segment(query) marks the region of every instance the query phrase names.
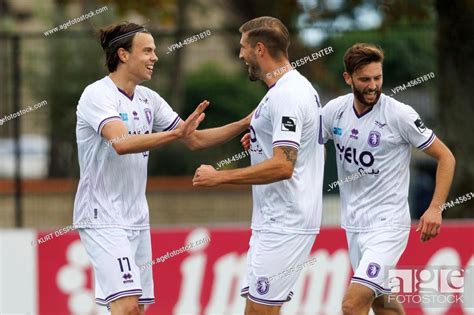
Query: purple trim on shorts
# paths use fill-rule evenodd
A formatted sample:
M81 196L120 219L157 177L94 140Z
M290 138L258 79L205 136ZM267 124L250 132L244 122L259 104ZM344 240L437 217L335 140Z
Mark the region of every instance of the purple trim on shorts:
M151 304L155 303L155 299L153 298L139 298L138 300L139 304Z
M283 304L285 302L287 302L291 300L291 298L290 293L288 296L286 300L278 300L274 301L258 298L253 296L249 293L248 292L247 298L256 303L262 304L279 306Z
M390 289L386 289L379 285L375 283L365 279L353 276L352 279L356 281L356 282L360 282L374 287L375 288L380 291L383 292L391 293L391 291Z
M178 124L180 120L180 118L178 115L169 126L162 131L167 131L174 130Z
M99 125L98 128L97 132L100 133L101 128L107 123L112 120L117 120L115 119L121 120L121 117L117 116L110 116L112 117L108 117L102 120Z
M103 305L107 304L121 297L125 296L142 295L142 290L140 289L130 289L132 290L127 290L118 292L110 295L105 299L96 298L96 302Z
M419 150L423 150L427 148L430 144L431 145L435 138L435 135L433 131L432 133L428 140L424 142L424 143L417 147Z

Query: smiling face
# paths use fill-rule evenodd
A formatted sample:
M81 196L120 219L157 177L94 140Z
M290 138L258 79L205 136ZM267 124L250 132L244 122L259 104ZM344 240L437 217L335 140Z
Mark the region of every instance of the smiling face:
M378 101L381 95L381 91L383 82L382 66L382 62L373 62L361 67L355 71L350 76L348 72L344 72L344 77L347 84L351 86L357 102L362 105L369 107L374 106Z
M248 76L251 81L255 81L260 80L261 74L261 69L257 61L257 57L255 53L255 47L251 47L247 40L247 33L243 33L240 42L240 50L239 57L248 67Z
M134 81L138 84L144 81L150 80L152 76L154 64L158 59L155 53L156 47L152 35L147 33L137 33L133 39L132 46L130 52L123 49L119 49L119 55L122 61L133 81Z

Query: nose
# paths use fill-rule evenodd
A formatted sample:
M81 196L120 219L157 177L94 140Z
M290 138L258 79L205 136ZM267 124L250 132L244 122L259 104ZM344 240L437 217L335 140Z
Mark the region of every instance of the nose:
M240 50L239 53L239 57L243 62L244 60L242 50Z
M368 88L371 90L373 90L377 89L377 82L373 79L371 80L370 80Z
M154 62L158 61L158 57L155 52L153 52L151 60Z

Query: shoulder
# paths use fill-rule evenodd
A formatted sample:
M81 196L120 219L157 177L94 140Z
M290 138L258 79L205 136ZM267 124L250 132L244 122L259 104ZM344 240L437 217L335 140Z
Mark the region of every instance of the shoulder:
M138 85L136 88L136 93L138 97L146 99L147 104L149 102L152 106L156 106L159 107L165 102L163 98L155 91L149 88L144 86Z
M382 104L383 109L386 113L386 117L389 119L398 121L402 119L405 119L417 114L413 107L409 105L403 103L389 96L382 94L382 101L381 106Z
M315 95L319 102L318 94L310 82L295 70L288 74L291 77L284 78L285 80L273 87L271 91L269 91L268 95L273 104L277 106L288 106L289 104L302 108L308 107L309 108L313 108L316 102Z
M92 94L96 93L98 94L109 93L113 92L113 84L108 77L105 77L101 79L96 81L89 85L85 88L83 94Z
M115 97L115 92L113 82L108 82L108 77L105 77L102 79L94 82L86 87L80 97L78 104L78 109L86 110L87 109L91 109L95 107L94 103L95 104L110 104L114 103Z
M346 108L347 106L352 104L353 97L352 93L348 93L348 94L340 96L329 101L323 108L323 112L335 112L339 110L340 109Z
M101 99L113 97L114 95L113 83L112 82L108 82L108 77L105 77L100 80L98 80L91 84L86 87L83 92L81 96L81 101L93 99Z

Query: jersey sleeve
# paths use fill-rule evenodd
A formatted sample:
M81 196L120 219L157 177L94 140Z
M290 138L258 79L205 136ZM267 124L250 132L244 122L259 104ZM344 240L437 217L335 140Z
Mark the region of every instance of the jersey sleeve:
M273 147L286 146L292 147L299 150L303 123L305 117L302 108L299 104L284 104L279 99L272 108L272 113L271 120L273 133L272 138L272 143Z
M176 129L181 119L179 116L163 98L156 93L154 97L155 99L154 113L153 130L156 131L170 131Z
M332 116L333 118L332 111L333 113L332 108L335 106L331 106L331 102L328 102L322 109L322 130L323 140L325 144L328 140L333 140L331 129L332 129Z
M93 89L86 89L80 99L78 106L78 112L82 119L88 124L100 135L103 127L109 122L116 120L121 120L120 114L119 114L115 100L115 97L106 91L102 91L99 93L95 93Z
M434 141L436 137L433 131L426 127L417 112L410 106L403 104L399 112L398 119L399 132L402 139L407 142L418 148L419 150L423 150L429 147Z

